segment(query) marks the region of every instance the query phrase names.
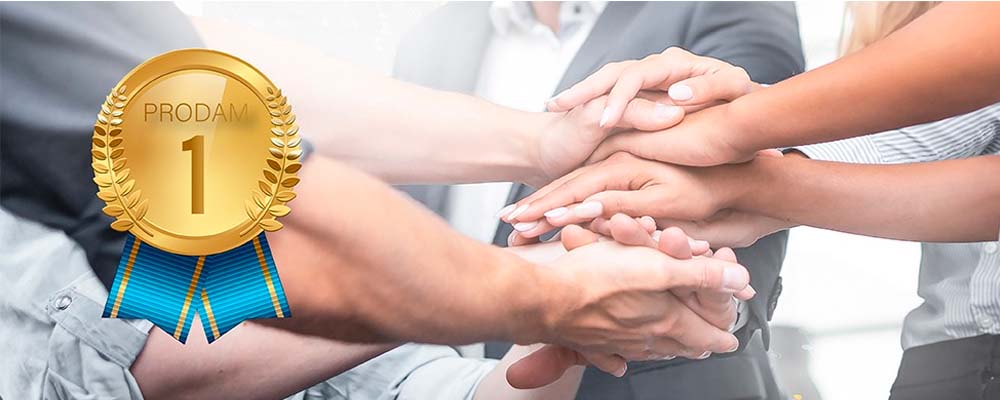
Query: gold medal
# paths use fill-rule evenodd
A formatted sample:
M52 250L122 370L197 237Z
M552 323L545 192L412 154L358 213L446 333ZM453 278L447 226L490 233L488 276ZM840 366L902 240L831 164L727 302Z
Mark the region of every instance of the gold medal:
M215 340L245 320L257 318L287 318L291 313L263 231L276 231L283 225L275 219L291 212L285 204L293 199L302 152L295 118L285 96L261 72L234 56L211 50L193 49L168 52L139 65L121 80L101 106L94 129L91 152L99 198L107 203L103 211L116 219L110 228L129 232L103 314L107 318L146 318L181 342L185 342L195 314L199 315L209 343Z
M174 254L201 256L225 252L251 240L263 231L276 231L283 225L275 219L290 213L286 203L296 197L292 189L299 181L295 174L301 168L298 129L286 97L259 71L239 58L217 51L202 49L190 49L170 52L151 59L131 71L111 92L102 106L94 130L92 152L95 181L99 187L98 196L108 204L103 211L117 220L111 225L114 230L129 232L145 243Z

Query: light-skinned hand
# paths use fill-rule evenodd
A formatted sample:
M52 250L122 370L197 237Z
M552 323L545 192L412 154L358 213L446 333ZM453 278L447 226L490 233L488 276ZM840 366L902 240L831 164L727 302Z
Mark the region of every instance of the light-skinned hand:
M626 369L625 359L647 359L670 358L677 355L692 358L705 358L711 352L686 347L669 339L661 339L657 346L650 337L642 354L633 354L627 357L593 350L573 350L567 347L555 345L546 346L511 366L507 373L508 382L516 388L530 388L542 386L557 380L568 367L575 365L592 364L601 369L616 376L622 376ZM616 215L596 228L622 244L658 248L666 254L690 261L698 253L703 254L708 252L707 244L700 246L697 253L691 247L692 241L681 231L675 228L664 232L654 232L649 218L634 219L623 215ZM713 319L710 330L729 326L735 319L735 307L730 292L716 292L716 294L701 298L687 297L681 303L698 310ZM573 225L564 229L561 239L566 249L573 249L609 239L595 232ZM719 258L735 261L730 252L722 251Z

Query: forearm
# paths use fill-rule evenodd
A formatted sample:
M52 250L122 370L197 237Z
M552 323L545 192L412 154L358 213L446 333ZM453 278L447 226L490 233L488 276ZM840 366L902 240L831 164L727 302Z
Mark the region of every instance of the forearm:
M561 293L552 272L494 247L479 243L454 232L440 219L382 183L362 173L316 155L301 170L302 181L284 229L269 236L294 318L269 322L298 331L340 339L363 341L405 340L429 343L457 344L498 339L534 342L542 340L543 309L549 305L549 297Z
M234 53L252 63L266 73L293 101L301 130L316 146L319 153L352 165L393 184L505 181L527 181L537 175L537 147L533 138L550 127L560 114L522 112L498 106L467 95L433 90L395 80L332 58L317 50L222 22L192 19L208 47ZM293 56L274 56L276 47Z
M144 347L130 369L146 399L193 399L216 398L261 399L284 398L339 374L393 347L389 344L375 345L350 344L321 338L300 335L250 322L243 324L226 335L224 339L209 345L202 336L199 319L195 317L188 343L183 345L159 329L152 329Z
M1000 64L1000 44L995 39L1000 31L995 21L1000 13L1000 3L943 3L899 31L859 52L812 71L796 76L767 89L743 97L730 104L730 113L737 132L733 132L737 147L747 151L829 141L923 123L966 112L994 103L1000 98L1000 76L996 72Z
M720 172L732 174L727 178L721 178L741 192L731 206L744 211L756 212L793 223L865 235L906 240L936 242L968 242L996 240L1000 223L1000 180L988 178L1000 173L1000 156L985 156L968 159L897 165L871 165L838 163L809 160L794 155L781 158L760 157L745 165L720 167Z

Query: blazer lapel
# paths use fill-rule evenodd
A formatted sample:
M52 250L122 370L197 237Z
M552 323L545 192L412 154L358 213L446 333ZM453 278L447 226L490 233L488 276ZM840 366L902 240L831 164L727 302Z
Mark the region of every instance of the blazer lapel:
M646 4L642 2L609 2L585 41L563 75L554 95L566 89L587 76L599 66L604 64L608 61L606 56L618 47L617 45L622 39L622 35L631 25L633 19Z
M645 5L645 2L609 2L585 41L563 75L554 95L566 89L586 77L599 66L607 62L607 55L613 51L634 18ZM515 183L508 196L507 204L511 204L529 195L534 190L527 185ZM512 225L501 222L497 229L493 242L496 246L506 246L508 237L513 231ZM478 64L475 69L478 73ZM483 58L480 53L479 59Z

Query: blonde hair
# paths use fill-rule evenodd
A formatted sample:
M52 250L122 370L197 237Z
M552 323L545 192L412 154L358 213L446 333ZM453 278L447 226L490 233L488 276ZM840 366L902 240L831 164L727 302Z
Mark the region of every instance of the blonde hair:
M884 2L869 2L853 1L847 3L846 16L841 37L840 55L846 55L857 51L887 36L911 22L941 2L904 1Z

